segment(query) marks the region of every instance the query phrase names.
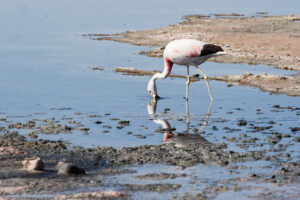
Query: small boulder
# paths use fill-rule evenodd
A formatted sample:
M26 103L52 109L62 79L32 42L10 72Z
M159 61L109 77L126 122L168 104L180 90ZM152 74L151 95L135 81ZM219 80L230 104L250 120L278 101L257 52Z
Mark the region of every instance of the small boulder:
M43 171L44 167L44 164L42 160L38 157L34 157L32 158L26 158L23 162L22 161L23 169L27 170L32 171L32 170Z
M63 165L68 164L64 161L59 161L57 165L56 164L56 169L59 170Z
M65 163L64 161L60 161L57 165L56 167L58 170L58 174L63 175L76 175L85 174L85 173L84 169L81 168L74 165L70 163Z

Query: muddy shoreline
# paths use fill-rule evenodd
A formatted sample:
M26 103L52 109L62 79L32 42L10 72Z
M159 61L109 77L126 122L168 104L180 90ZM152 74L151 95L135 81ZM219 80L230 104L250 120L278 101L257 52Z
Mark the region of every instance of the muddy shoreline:
M89 34L83 35L96 40L109 40L121 42L126 42L134 45L153 46L159 47L152 50L139 52L141 54L153 57L161 57L165 45L171 40L183 38L192 38L215 44L221 45L229 55L210 59L210 61L224 63L234 63L261 64L274 66L280 69L300 71L300 23L298 23L300 15L273 16L269 16L245 17L240 14L234 14L230 15L215 15L211 16L195 15L184 16L184 21L178 24L173 24L166 27L146 30L127 31L127 32L115 34ZM300 96L300 74L299 73L283 80L280 76L276 77L272 76L259 79L248 77L247 80L242 80L243 75L237 76L230 76L216 77L212 79L257 87L261 88L262 90L274 93L282 93L294 96Z
M129 199L132 194L142 191L163 193L178 190L182 185L170 183L160 184L159 180L171 180L182 176L186 177L188 176L180 171L196 164L216 165L226 167L232 171L239 169L228 165L230 163L242 163L248 161L276 159L276 157L263 156L263 152L256 151L240 154L230 151L224 151L227 145L221 144L207 146L191 145L182 148L178 148L171 144L153 145L142 146L131 148L123 148L119 150L109 147L105 148L101 147L90 149L76 147L72 150L66 150L66 147L60 142L49 141L45 140L29 141L15 132L0 135L1 143L1 165L0 176L1 182L0 195L9 199L15 199L15 197L23 199L26 195L46 199L45 197L60 199L82 199L80 198L103 199ZM244 190L238 187L239 183L247 182L268 183L279 185L297 183L300 166L300 162L293 162L284 164L280 171L274 171L272 175L264 175L260 173L253 172L246 177L238 177L232 180L220 181L220 187L207 187L202 192L197 194L197 196L202 196L210 199L223 192L239 189ZM150 164L148 163L174 165L178 167L179 173L173 174L166 173L150 174L135 177L141 180L157 180L159 183L151 184L114 184L113 188L120 188L114 192L116 196L109 197L103 192L113 192L106 189L112 187L110 181L102 181L116 175L127 174L130 176L136 176L134 171L130 170L130 165ZM86 175L61 175L57 174L56 165L61 160L71 162L75 165L80 166L86 170ZM42 158L46 166L44 171L31 172L22 169L21 164L22 160L34 156ZM77 192L85 188L91 188L94 193L90 192ZM185 194L181 199L190 198L198 199L190 194ZM67 191L74 193L67 195L63 194ZM251 191L254 187L243 188ZM122 167L129 168L124 170Z
M84 148L79 146L68 147L63 141L53 141L42 139L35 139L42 134L72 134L74 130L67 126L53 125L50 119L43 119L46 123L42 126L36 123L40 119L34 119L21 123L12 123L3 118L6 123L0 127L0 197L7 199L86 199L136 199L139 192L154 193L161 195L171 195L173 199L212 199L223 193L241 191L261 191L253 196L257 199L263 199L267 191L272 193L272 198L277 199L299 194L292 191L282 191L278 194L269 186L265 187L262 185L270 185L280 187L299 184L300 165L298 151L292 151L288 149L298 144L300 127L292 127L285 132L273 131L273 127L280 122L270 121L264 124L259 121L238 120L235 126L226 127L222 128L227 134L223 138L226 142L212 143L205 139L206 134L211 134L223 125L226 119L212 119L215 125L206 133L199 130L201 124L194 126L193 131L199 134L180 133L176 132L163 143L156 145L144 145L133 147L125 147L118 149L111 147ZM221 177L214 183L205 182L202 177L187 171L193 167L198 165L219 167L233 175L228 178ZM139 174L135 167L145 165L162 165L175 167L177 172L151 172ZM39 157L44 163L45 168L41 171L29 171L22 168L22 163L26 158ZM83 169L85 173L59 173L58 164L61 160ZM183 193L179 192L185 185L176 180L188 179L192 187L200 181L202 189ZM274 105L270 108L272 112L291 112L298 115L300 108L291 106L285 107ZM30 140L17 131L29 130L38 136ZM113 180L123 175L136 181L129 183L120 183ZM243 152L231 151L228 145L236 144L247 151ZM117 124L130 125L130 121L121 120L107 114L107 118L119 120ZM266 162L262 167L251 167L251 162ZM160 129L156 134L165 134L174 131L171 129ZM260 150L247 150L252 147L260 147ZM255 133L262 134L262 138L255 137ZM269 169L267 173L261 172L261 169ZM247 173L240 173L246 169L250 169ZM292 158L295 152L298 157ZM244 127L249 131L242 131ZM47 132L43 130L52 130Z

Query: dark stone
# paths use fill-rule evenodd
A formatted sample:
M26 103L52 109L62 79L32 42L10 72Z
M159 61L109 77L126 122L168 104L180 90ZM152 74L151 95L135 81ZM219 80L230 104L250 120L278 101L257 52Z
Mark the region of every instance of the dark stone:
M237 123L238 126L246 126L247 125L247 121L245 120L239 120Z
M58 174L65 175L74 175L85 174L85 173L84 169L81 168L69 163L67 163L63 164L60 168L59 167Z
M122 120L117 122L119 123L117 124L125 126L129 126L130 122L131 121L126 120Z
M295 132L300 131L300 127L294 127L290 128L292 132Z

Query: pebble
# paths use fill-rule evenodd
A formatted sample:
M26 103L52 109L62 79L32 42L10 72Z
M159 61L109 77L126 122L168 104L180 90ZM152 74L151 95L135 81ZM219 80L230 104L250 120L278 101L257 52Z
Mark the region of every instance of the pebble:
M136 138L142 139L146 139L147 137L143 135L136 135L135 134Z
M300 137L295 137L294 140L296 142L300 142Z
M119 123L117 124L125 126L129 126L130 122L131 121L126 120L122 120L117 122Z
M246 126L247 125L247 121L245 120L239 120L237 123L238 126Z
M105 69L97 67L96 67L93 67L92 70L97 70L101 71Z
M254 178L258 177L257 174L253 173L251 175L250 173L248 177L250 178Z
M290 128L292 132L295 132L300 131L300 127L294 127Z

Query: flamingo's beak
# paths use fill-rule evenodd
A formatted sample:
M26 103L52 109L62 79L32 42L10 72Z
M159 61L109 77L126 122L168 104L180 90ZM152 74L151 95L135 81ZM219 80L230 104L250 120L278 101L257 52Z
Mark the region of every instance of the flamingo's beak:
M160 97L156 94L154 94L153 97L155 100L159 99Z
M148 92L152 95L152 98L156 100L160 98L157 94L151 91Z

